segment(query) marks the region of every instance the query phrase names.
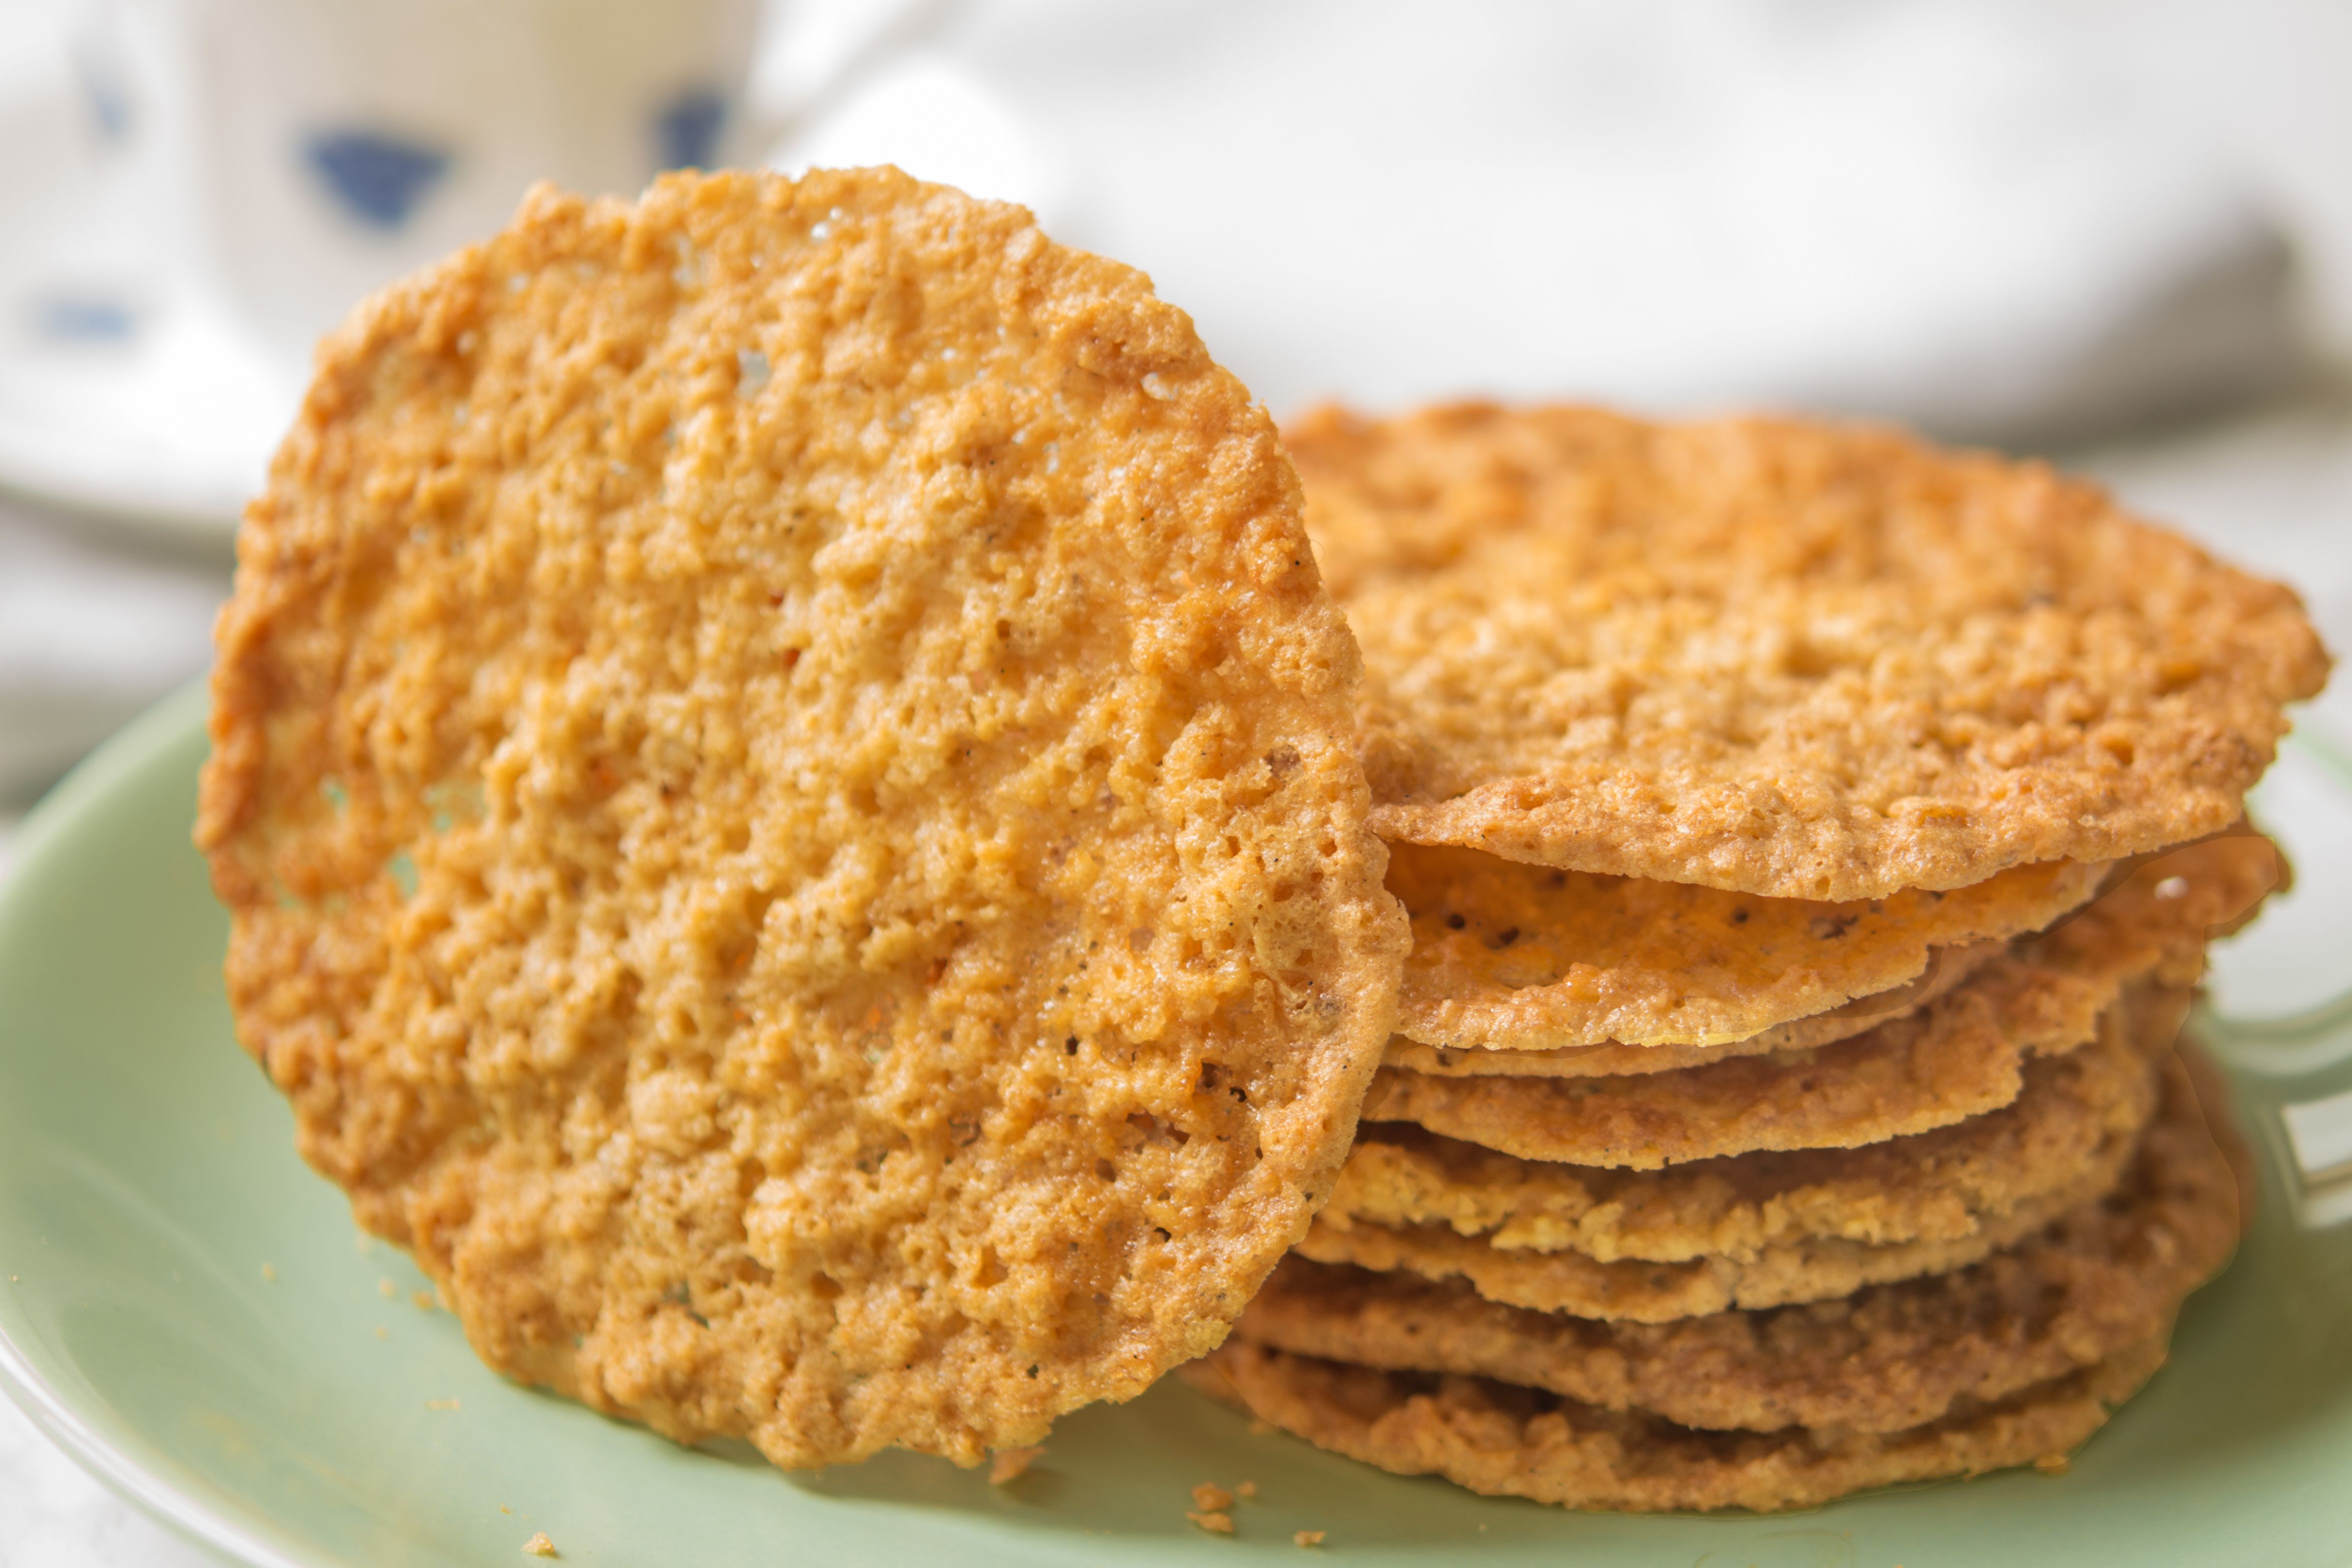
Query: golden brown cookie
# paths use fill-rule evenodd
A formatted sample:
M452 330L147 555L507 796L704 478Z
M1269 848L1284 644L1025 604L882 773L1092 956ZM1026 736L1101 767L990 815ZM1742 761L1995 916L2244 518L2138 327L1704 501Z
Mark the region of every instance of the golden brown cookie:
M1953 989L2010 948L2004 941L1986 941L1931 950L1926 972L1908 984L1858 998L1826 1011L1778 1024L1741 1040L1708 1045L1629 1045L1612 1042L1538 1050L1440 1047L1423 1044L1401 1034L1391 1038L1382 1061L1388 1066L1440 1077L1572 1077L1626 1076L1667 1071L1748 1056L1809 1050L1853 1037L1880 1024L1910 1014Z
M1641 1413L1608 1411L1545 1392L1477 1378L1383 1371L1298 1356L1236 1340L1183 1371L1192 1385L1318 1446L1400 1474L1440 1474L1478 1493L1520 1496L1571 1508L1646 1511L1741 1508L1764 1512L1812 1506L1867 1488L1987 1471L2063 1455L2095 1431L2165 1362L2168 1331L2129 1346L2095 1365L1923 1427L1891 1435L1794 1427L1769 1433L1697 1430Z
M2040 930L2091 900L2106 868L2065 862L2023 866L1949 893L1908 889L1884 898L1842 904L1748 895L1694 885L1530 866L1469 849L1394 844L1387 881L1411 915L1413 937L1400 1007L1400 1033L1432 1046L1527 1051L1598 1045L1706 1047L1739 1041L1925 978L1937 952ZM1877 1010L1896 1011L1903 998L1884 997Z
M1664 1073L1612 1078L1436 1077L1384 1067L1364 1108L1367 1121L1407 1121L1526 1158L1642 1169L1758 1150L1856 1147L1927 1130L1998 1108L2016 1097L2029 1057L2068 1050L2090 1037L2098 1016L2128 984L2144 977L2177 988L2197 982L2208 933L2242 919L2277 881L2279 860L2266 839L2242 833L2207 841L2148 860L2073 920L1985 965L1964 985L1912 1012L1819 1050L1732 1059Z
M1432 1280L1462 1279L1486 1301L1613 1322L1658 1323L1732 1310L1764 1308L1835 1299L1865 1287L1964 1268L2025 1238L2113 1185L2130 1150L2126 1143L2112 1150L2115 1156L2047 1196L2026 1199L1958 1239L1874 1245L1816 1235L1760 1249L1747 1261L1713 1254L1674 1265L1626 1259L1604 1264L1580 1251L1542 1252L1498 1248L1438 1226L1344 1228L1318 1219L1296 1250L1310 1260L1385 1271L1406 1270Z
M788 1467L852 1460L895 1444L974 1462L1088 1400L1127 1397L1215 1343L1329 1187L1391 1020L1403 936L1349 735L1358 655L1307 547L1295 480L1269 421L1138 271L1051 244L1025 213L882 171L665 177L635 204L533 192L508 231L376 296L324 343L306 403L243 528L236 595L223 617L199 838L235 922L226 977L241 1038L294 1103L302 1154L348 1190L362 1224L414 1250L491 1365L685 1439L739 1433Z
M1466 1374L1549 1391L1611 1410L1640 1409L1690 1427L1770 1430L1794 1426L1890 1433L1940 1418L1960 1403L1990 1403L2159 1334L2182 1300L2224 1264L2240 1234L2236 1179L2176 1061L2167 1067L2166 1111L2140 1142L2122 1186L2015 1246L1959 1271L1868 1288L1839 1300L1760 1312L1734 1311L1656 1325L1605 1322L1489 1303L1465 1286L1286 1259L1236 1325L1237 1337L1295 1354L1394 1370Z
M2030 1062L2022 1092L2001 1110L1933 1132L1856 1149L1752 1154L1642 1173L1525 1160L1393 1123L1365 1127L1318 1223L1318 1230L1442 1226L1502 1251L1580 1252L1604 1264L1628 1259L1675 1264L1713 1256L1752 1264L1774 1250L1823 1239L1882 1248L1902 1243L1966 1241L2028 1203L2038 1206L2112 1176L2156 1109L2156 1087L2145 1053L2162 1045L2184 999L2178 995L2131 998L2134 1012L2116 1011L2096 1041L2065 1056Z
M1367 658L1363 706L1377 828L1390 840L1471 847L1520 862L1783 897L1845 901L1971 884L2025 862L2116 859L2205 834L2232 823L2286 727L2281 706L2321 688L2328 661L2295 596L2118 511L2099 489L2033 463L1937 450L1889 430L1759 418L1667 426L1588 409L1463 404L1376 422L1324 410L1286 433L1308 495L1309 528Z

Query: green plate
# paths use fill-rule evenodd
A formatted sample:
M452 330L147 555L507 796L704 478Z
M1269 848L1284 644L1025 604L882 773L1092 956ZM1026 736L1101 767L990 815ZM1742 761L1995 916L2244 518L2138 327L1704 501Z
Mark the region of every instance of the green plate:
M528 1535L544 1530L569 1562L614 1563L1121 1564L1298 1558L1293 1531L1325 1529L1333 1559L1546 1564L1885 1565L2352 1564L2352 1226L2328 1229L2329 1194L2299 1184L2277 1108L2352 1087L2352 1006L2204 1028L2234 1068L2269 1187L2257 1230L2227 1276L2189 1303L2170 1364L2059 1478L2027 1472L1871 1495L1797 1517L1582 1516L1385 1475L1269 1434L1176 1385L1066 1418L1034 1472L1009 1488L907 1454L814 1477L778 1474L745 1450L693 1451L498 1379L472 1358L452 1317L410 1304L422 1280L396 1252L358 1241L341 1197L295 1158L287 1108L233 1042L216 972L226 930L187 835L201 755L201 693L188 691L146 716L93 758L34 814L0 907L0 1383L64 1447L142 1509L228 1559L260 1564L513 1565ZM2295 811L2273 823L2302 855L2306 884L2282 903L2276 927L2310 949L2224 955L2220 996L2235 1009L2351 980L2352 931L2337 904L2347 861L2313 857L2352 838L2352 783L2303 745L2279 768ZM1233 1539L1205 1537L1185 1521L1190 1486L1255 1480Z

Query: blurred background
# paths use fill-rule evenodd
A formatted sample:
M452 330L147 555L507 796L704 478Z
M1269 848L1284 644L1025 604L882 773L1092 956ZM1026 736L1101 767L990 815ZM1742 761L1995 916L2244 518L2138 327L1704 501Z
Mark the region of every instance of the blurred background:
M1664 413L1773 405L1892 417L1947 438L2045 455L2105 477L2129 503L2302 590L2334 647L2352 643L2352 9L2331 0L1533 0L1442 6L1375 0L0 0L0 876L20 813L90 746L206 664L211 615L228 589L235 517L300 393L308 343L371 285L498 225L532 176L621 190L674 163L899 164L916 174L1030 204L1055 237L1140 265L1280 418L1326 398L1383 411L1458 395L1603 400ZM0 1405L0 1565L194 1562L108 1500ZM2352 750L2352 682L2305 715L2306 733Z

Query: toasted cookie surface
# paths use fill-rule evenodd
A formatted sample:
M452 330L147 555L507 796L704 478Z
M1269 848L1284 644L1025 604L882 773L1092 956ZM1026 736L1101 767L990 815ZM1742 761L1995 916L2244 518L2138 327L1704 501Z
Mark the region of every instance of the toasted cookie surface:
M1614 1041L1628 1045L1714 1045L1735 1041L1923 977L1937 950L2038 930L2091 899L2105 868L2066 862L2019 867L1948 894L1915 890L1849 904L1759 897L1694 885L1536 867L1471 850L1399 843L1392 849L1388 884L1410 912L1414 939L1400 1008L1400 1031L1417 1041L1458 1049L1548 1050Z
M1712 1255L1751 1263L1770 1250L1821 1239L1883 1245L1967 1240L2031 1203L2039 1207L2112 1175L2155 1111L2155 1086L2143 1053L2159 1043L2180 998L2137 998L2144 1032L2131 1037L2121 1016L2099 1040L2067 1055L2029 1062L2018 1098L1999 1111L1926 1134L1853 1149L1751 1154L1641 1173L1524 1159L1393 1123L1366 1127L1318 1222L1320 1229L1441 1225L1497 1250L1578 1251L1604 1263L1628 1258L1675 1263Z
M1865 1287L1961 1269L2023 1239L2114 1186L2129 1153L2128 1143L2114 1146L2114 1156L2054 1193L2023 1201L1962 1238L1876 1245L1816 1237L1761 1248L1747 1260L1708 1255L1674 1265L1624 1259L1604 1264L1580 1252L1543 1253L1502 1249L1440 1227L1340 1226L1318 1219L1297 1250L1312 1260L1386 1271L1404 1270L1435 1281L1462 1280L1486 1301L1616 1322L1660 1323L1740 1308L1765 1308L1836 1299Z
M2279 878L2279 859L2266 839L2233 833L2150 858L2073 920L1985 964L1963 985L1911 1012L1818 1050L1740 1057L1667 1072L1615 1078L1437 1076L1384 1067L1364 1111L1370 1120L1408 1122L1532 1159L1642 1168L1752 1150L1853 1147L1927 1130L1995 1109L2016 1097L2027 1057L2070 1049L2091 1037L2096 1019L2129 983L2145 978L2176 988L2197 982L2209 934L2244 919Z
M1463 1373L1548 1390L1610 1409L1643 1409L1688 1426L1770 1430L1796 1425L1891 1432L1943 1417L1958 1401L1990 1402L2093 1363L2162 1331L2182 1299L2224 1263L2240 1232L2235 1179L2176 1062L2170 1063L2164 1114L2143 1138L2118 1191L2073 1211L2042 1232L1964 1270L1866 1289L1844 1299L1762 1312L1730 1312L1655 1325L1603 1322L1488 1303L1466 1287L1286 1259L1239 1322L1238 1336L1284 1351L1394 1370Z
M1916 1011L1964 983L1980 968L2008 950L2008 943L1990 940L1930 950L1927 971L1906 985L1860 997L1830 1010L1781 1023L1739 1040L1706 1045L1630 1045L1614 1042L1532 1050L1431 1046L1400 1034L1391 1039L1382 1060L1386 1065L1438 1077L1616 1077L1670 1071L1742 1057L1810 1050L1845 1040Z
M1363 1113L1369 1121L1410 1123L1528 1159L1642 1170L1755 1151L1854 1148L1929 1130L2000 1108L2016 1099L2031 1057L2066 1051L2090 1039L2124 983L2121 976L2077 980L2005 957L1972 982L1932 1004L1843 1041L1813 1050L1744 1057L1664 1073L1618 1078L1436 1077L1384 1067Z
M1591 410L1462 405L1374 423L1325 411L1288 431L1326 571L1366 653L1366 746L1380 831L1391 840L1462 845L1530 862L1786 897L1846 901L1970 884L2027 862L2107 860L2209 833L2231 822L2286 726L2281 705L2318 691L2328 661L2293 592L2221 565L2182 539L2125 517L2096 489L2035 465L1935 450L1890 432L1761 419L1667 427Z
M1383 1056L1384 1065L1436 1077L1625 1077L1675 1071L1751 1056L1809 1051L1851 1038L1915 1012L1963 984L1987 964L2009 950L2006 942L1987 941L1933 950L1927 971L1909 984L1857 998L1831 1010L1778 1024L1743 1039L1706 1045L1629 1045L1614 1042L1528 1050L1429 1046L1400 1033L1392 1037Z
M376 297L324 345L307 402L244 527L236 595L224 614L199 836L234 922L227 982L242 1040L294 1103L302 1154L348 1189L362 1224L413 1249L493 1366L684 1437L741 1433L782 1465L852 1460L895 1443L972 1462L1091 1399L1125 1397L1216 1342L1328 1188L1391 1025L1403 936L1349 734L1358 655L1307 547L1296 484L1269 421L1138 272L1048 243L1024 211L876 172L664 179L635 205L534 193L508 232Z
M1391 1372L1314 1359L1234 1340L1184 1373L1194 1386L1324 1448L1401 1474L1438 1474L1481 1493L1520 1496L1572 1508L1635 1511L1744 1509L1764 1511L1811 1506L1864 1488L1982 1472L2064 1453L2092 1435L2165 1361L2168 1331L2129 1346L2095 1365L1923 1427L1888 1435L1793 1427L1771 1432L1696 1430L1640 1412L1614 1412L1545 1392L1479 1378Z

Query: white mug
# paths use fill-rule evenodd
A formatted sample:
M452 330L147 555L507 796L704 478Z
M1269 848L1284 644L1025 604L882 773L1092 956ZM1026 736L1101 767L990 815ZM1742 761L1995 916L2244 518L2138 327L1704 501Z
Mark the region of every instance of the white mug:
M545 178L581 193L634 193L664 168L721 164L742 147L745 94L761 0L103 0L116 8L129 112L150 116L142 169L159 251L258 339L271 358L307 357L310 342L374 287L500 227L531 182Z

